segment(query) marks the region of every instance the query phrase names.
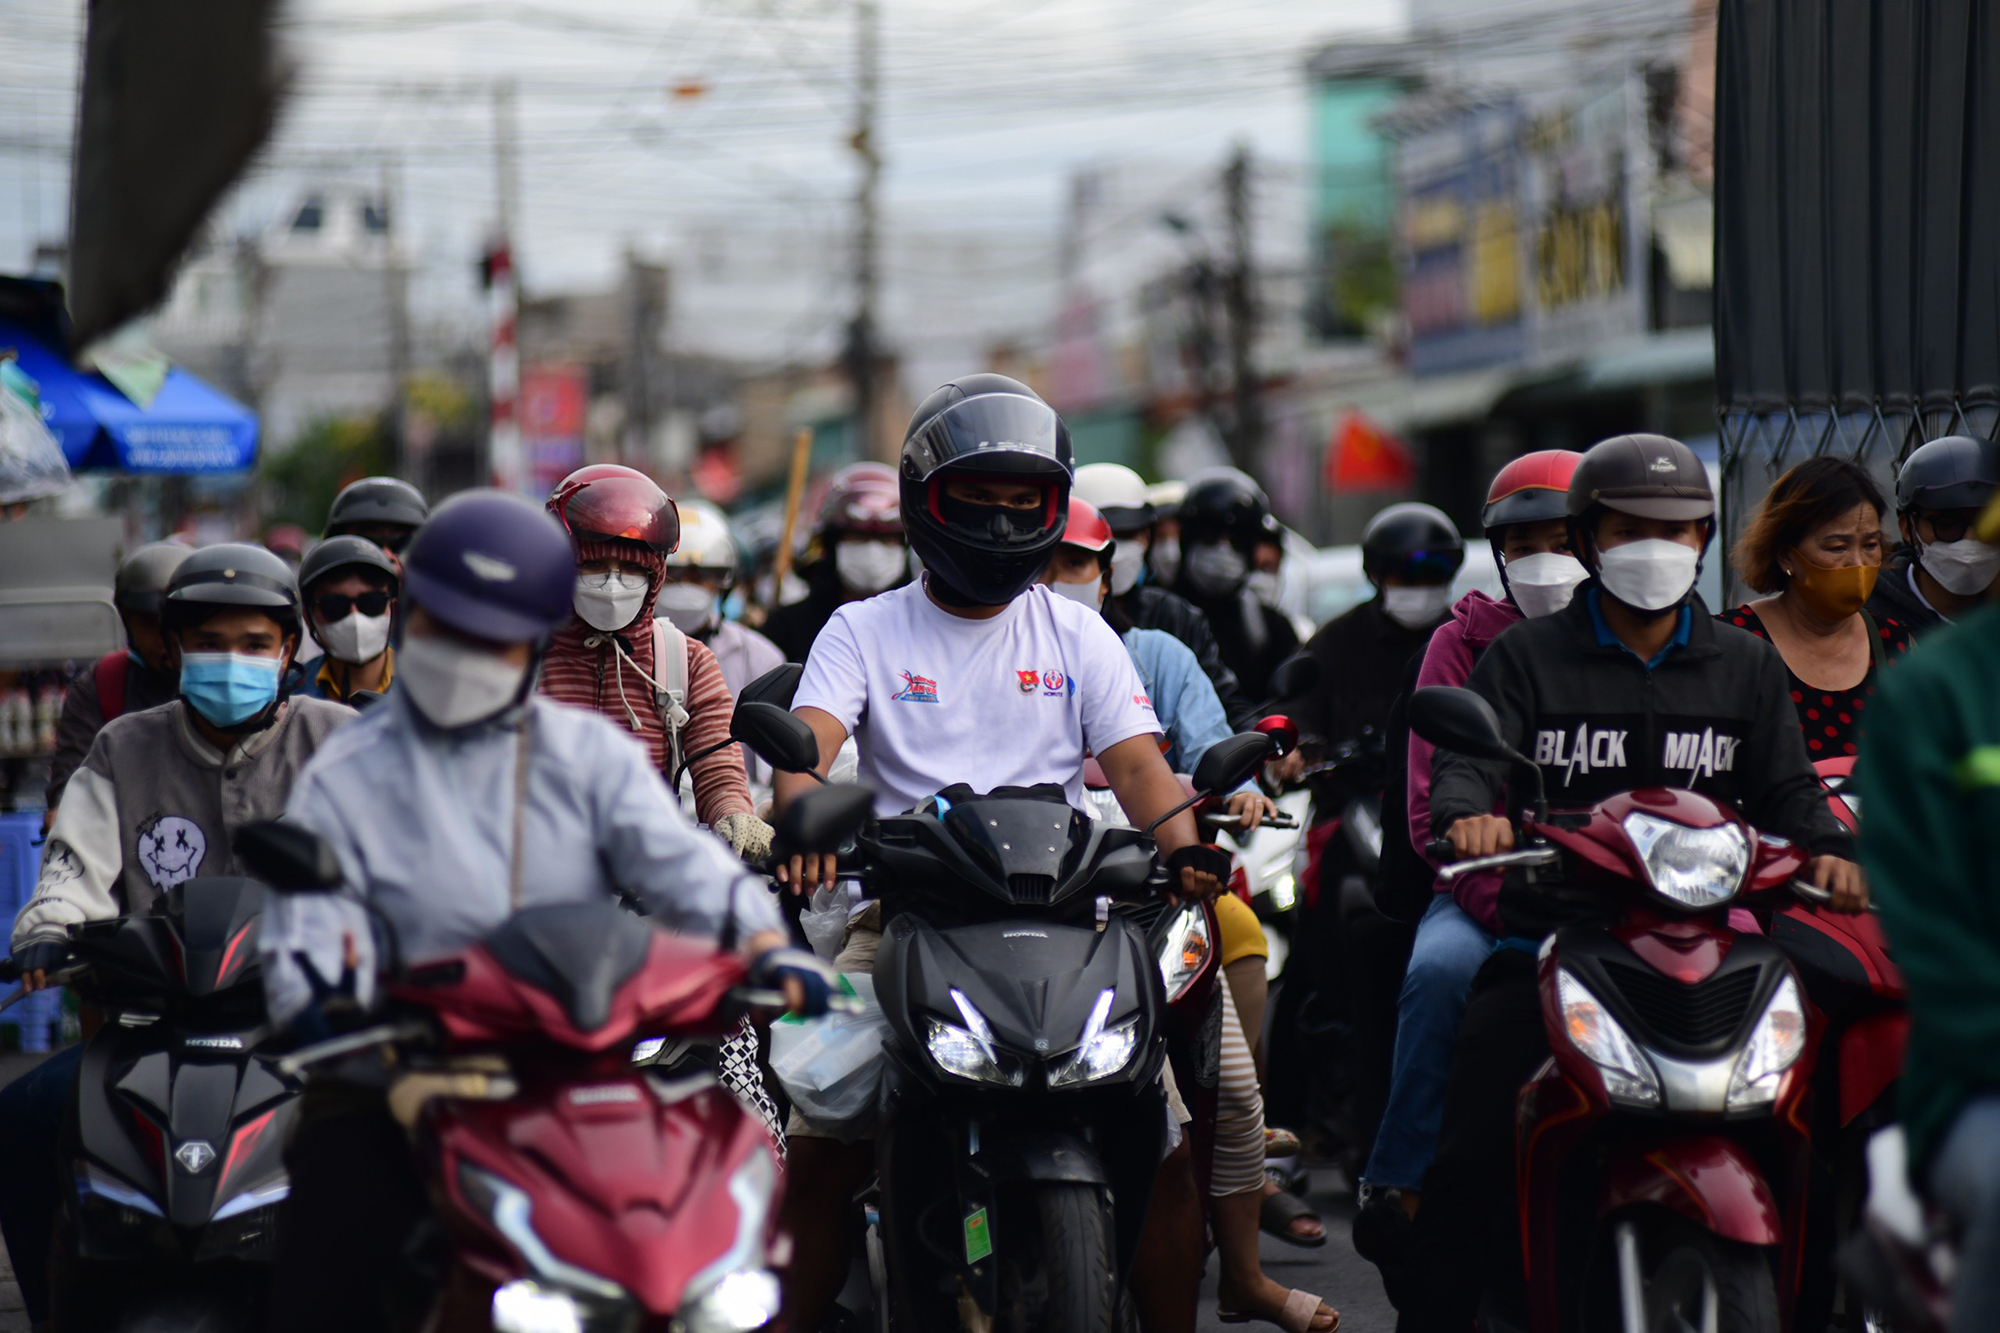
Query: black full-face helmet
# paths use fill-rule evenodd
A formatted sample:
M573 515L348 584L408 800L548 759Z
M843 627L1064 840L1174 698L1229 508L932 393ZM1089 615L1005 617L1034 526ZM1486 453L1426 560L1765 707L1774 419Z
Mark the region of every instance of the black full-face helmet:
M985 373L963 377L938 388L919 405L906 431L898 477L903 522L909 543L944 597L978 605L1004 605L1027 589L1040 575L1066 529L1073 449L1063 420L1027 386L1001 375ZM945 485L952 477L975 476L1035 485L1042 493L1033 509L975 504L950 496Z
M1188 479L1186 491L1177 511L1184 547L1220 539L1229 542L1249 559L1262 541L1271 540L1274 522L1268 497L1259 483L1240 470L1226 466L1202 470Z

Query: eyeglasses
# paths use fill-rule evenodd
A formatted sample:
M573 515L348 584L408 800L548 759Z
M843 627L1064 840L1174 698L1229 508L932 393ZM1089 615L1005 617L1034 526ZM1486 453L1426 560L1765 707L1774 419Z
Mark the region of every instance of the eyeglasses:
M643 592L648 586L650 579L648 574L641 570L625 570L617 571L605 570L601 571L581 571L578 576L579 586L594 590L608 590L614 587L625 592Z
M1928 523L1932 530L1936 542L1947 543L1959 541L1968 536L1978 517L1976 512L1969 515L1964 511L1954 510L1936 510L1932 511L1919 511L1919 519Z
M394 599L388 591L374 590L355 596L340 594L323 594L315 598L313 604L323 623L333 623L344 619L354 610L358 610L363 616L372 617L383 615Z

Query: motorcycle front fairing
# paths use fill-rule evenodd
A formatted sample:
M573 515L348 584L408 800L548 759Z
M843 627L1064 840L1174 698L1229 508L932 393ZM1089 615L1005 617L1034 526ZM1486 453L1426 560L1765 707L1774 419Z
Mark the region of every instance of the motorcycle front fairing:
M72 952L88 969L80 991L109 1018L86 1046L62 1136L65 1206L73 1220L78 1256L84 1260L197 1262L272 1258L277 1206L289 1191L281 1156L296 1109L297 1081L283 1078L257 1049L262 1033L263 998L255 944L263 891L253 880L194 879L166 894L155 912L81 927L73 935Z

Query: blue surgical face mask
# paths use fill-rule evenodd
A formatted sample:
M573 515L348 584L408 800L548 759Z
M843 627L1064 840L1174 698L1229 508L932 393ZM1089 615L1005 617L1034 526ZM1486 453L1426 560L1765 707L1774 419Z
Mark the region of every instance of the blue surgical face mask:
M278 694L282 661L281 657L234 653L182 653L180 694L196 712L216 727L234 727L257 715L275 701Z

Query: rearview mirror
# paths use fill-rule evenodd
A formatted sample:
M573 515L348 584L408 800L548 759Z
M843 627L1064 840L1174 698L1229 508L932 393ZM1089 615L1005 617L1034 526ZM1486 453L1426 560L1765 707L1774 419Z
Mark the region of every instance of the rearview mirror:
M780 817L774 831L773 850L778 859L836 851L865 826L873 811L873 793L866 787L845 783L815 788L790 802Z
M1269 690L1274 700L1292 700L1315 693L1321 683L1318 662L1308 653L1302 651L1280 663L1270 677Z
M1410 728L1420 737L1437 747L1485 759L1520 762L1521 756L1505 743L1497 716L1489 702L1475 692L1461 687L1434 686L1419 689L1411 696L1407 712Z
M316 833L301 825L278 820L247 825L236 832L231 843L236 859L270 890L280 893L304 893L329 891L342 885L343 874L331 846Z
M1299 730L1290 718L1281 714L1274 714L1261 719L1255 724L1254 731L1270 737L1273 743L1273 757L1283 757L1296 750L1299 740Z
M805 668L799 663L785 662L773 668L747 684L738 695L738 706L749 703L769 703L789 710Z
M1205 796L1230 792L1255 774L1262 763L1277 753L1272 735L1259 731L1233 735L1210 746L1196 766L1191 779L1195 790Z
M730 730L731 737L748 748L776 769L783 772L804 773L816 770L819 760L817 738L806 723L779 705L771 702L753 701L747 703L739 702L735 709Z

